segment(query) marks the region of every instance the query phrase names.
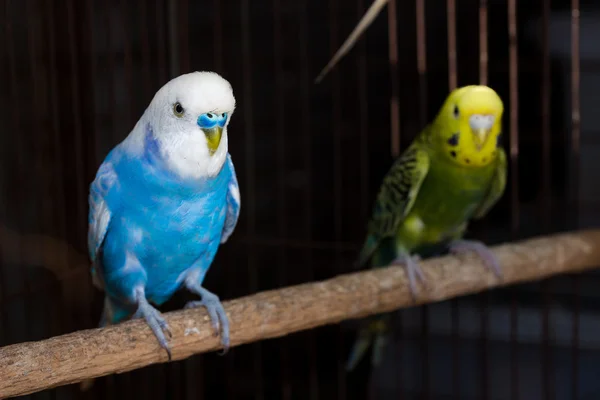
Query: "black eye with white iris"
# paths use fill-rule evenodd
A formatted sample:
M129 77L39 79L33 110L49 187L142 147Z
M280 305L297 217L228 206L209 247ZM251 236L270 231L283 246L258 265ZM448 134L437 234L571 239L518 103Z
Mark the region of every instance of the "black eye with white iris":
M185 111L185 110L182 105L178 102L173 105L173 112L177 117L181 117L184 115Z
M455 119L458 119L460 115L459 111L458 106L455 105L453 111L453 115Z

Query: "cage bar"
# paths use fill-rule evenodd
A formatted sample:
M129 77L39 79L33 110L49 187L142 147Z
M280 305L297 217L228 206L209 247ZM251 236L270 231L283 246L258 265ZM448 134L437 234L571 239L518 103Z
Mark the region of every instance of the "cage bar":
M479 80L481 85L488 85L488 38L487 34L488 16L488 0L480 0L479 11Z
M300 31L299 43L301 60L300 64L301 70L300 74L302 84L301 95L302 101L300 110L302 117L301 127L303 132L309 132L313 125L310 103L311 97L311 56L310 51L311 47L309 39L310 31L310 21L308 7L308 2L304 2L300 7L299 19ZM312 222L314 217L313 208L313 154L312 147L313 143L311 135L303 135L304 170L307 177L306 187L304 193L304 201L305 239L307 243L314 243L312 231ZM310 330L307 334L306 344L308 348L309 368L309 400L318 400L320 383L318 376L317 364L316 333ZM313 281L315 277L313 262L314 263L313 246L304 246L305 260L308 266L307 270L307 281Z
M281 0L273 0L273 9L274 64L275 73L276 97L274 106L277 116L275 125L278 133L277 142L277 192L276 196L277 204L278 233L281 238L288 238L287 230L288 224L286 213L287 208L286 187L286 177L287 173L286 162L286 141L285 137L286 127L285 86L283 60L283 27L281 5ZM280 341L281 385L281 399L290 400L292 395L292 391L289 373L289 346L287 341ZM288 266L287 259L287 247L281 246L278 252L278 286L283 287L288 284L287 273Z
M549 36L550 0L542 0L542 22L541 27L542 47L541 66L542 72L541 95L541 135L542 157L542 176L541 199L542 225L546 231L550 229L551 211L551 157L551 148L552 144L550 126L550 104L551 93ZM542 342L543 382L542 393L545 399L555 399L554 380L554 368L550 334L551 321L550 316L550 308L553 298L548 280L541 282L542 293L544 300L542 315Z
M571 211L572 225L577 226L579 214L578 209L580 205L579 200L580 148L580 135L581 131L580 122L580 41L580 4L579 0L572 0L571 3L571 150L571 166L573 171L570 175L572 182L571 201L569 202ZM580 301L581 297L580 284L580 276L576 274L573 278L573 286L574 300L572 335L573 380L572 385L572 397L575 399L579 398L580 393L579 380L579 369L580 349L579 344L580 322Z
M242 0L241 5L241 33L243 72L244 81L243 90L243 100L245 105L243 114L246 148L245 160L246 176L246 202L248 203L246 217L246 234L251 236L256 234L256 172L254 122L252 100L253 93L252 76L252 61L250 7L250 0ZM256 381L255 394L255 399L264 399L264 388L261 345L258 343L253 345L255 377ZM253 292L258 291L258 278L256 254L252 247L247 245L248 259L249 288Z
M396 4L396 0L388 0L388 52L390 71L391 94L390 99L390 112L391 152L394 159L400 155L401 142L400 121L399 79L398 58L397 16Z
M448 71L449 91L454 90L457 86L457 63L456 28L456 0L447 0L447 6L446 4L447 13L448 57Z

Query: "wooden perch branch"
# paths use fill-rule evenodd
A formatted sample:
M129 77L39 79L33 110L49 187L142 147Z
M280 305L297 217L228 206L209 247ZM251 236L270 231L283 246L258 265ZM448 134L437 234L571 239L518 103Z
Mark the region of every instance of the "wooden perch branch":
M400 266L343 275L324 281L269 291L226 302L225 306L231 322L231 343L237 345L281 336L315 327L414 305L409 294L405 273ZM78 382L88 378L123 372L166 361L167 357L144 322L137 320L106 328L81 331L41 341L12 345L0 349L0 398L26 394L57 386ZM447 256L424 261L422 265L430 288L422 291L418 303L436 302L457 296L482 291L493 287L544 278L555 274L572 273L600 266L600 229L548 236L492 248L504 269L504 281L498 282L476 256L466 255L462 257ZM165 315L173 333L171 344L174 361L184 359L192 355L216 350L220 347L218 338L214 336L204 309L176 311Z

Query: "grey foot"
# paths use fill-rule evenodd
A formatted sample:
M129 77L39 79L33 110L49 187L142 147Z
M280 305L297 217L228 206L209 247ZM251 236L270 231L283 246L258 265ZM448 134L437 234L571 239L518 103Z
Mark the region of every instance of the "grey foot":
M138 295L138 308L132 319L140 318L144 318L156 337L161 347L167 351L169 362L172 357L170 349L165 336L165 332L171 339L172 336L168 324L158 311L148 303L145 297L140 298Z
M407 254L402 254L395 259L391 264L404 264L408 277L409 282L409 286L413 300L416 299L416 291L417 293L416 283L417 277L423 285L426 285L426 281L423 273L418 263L420 259L419 255L411 256Z
M496 257L486 245L481 242L472 240L456 240L451 242L449 246L451 254L459 254L467 252L473 252L483 259L485 265L495 274L498 279L502 278L502 271L499 263Z
M186 304L184 308L194 308L202 306L206 308L210 318L212 326L215 332L215 336L221 334L221 342L223 346L223 354L227 353L230 344L229 321L221 302L216 295L201 287L197 287L192 291L201 296L202 300L198 301L191 301Z

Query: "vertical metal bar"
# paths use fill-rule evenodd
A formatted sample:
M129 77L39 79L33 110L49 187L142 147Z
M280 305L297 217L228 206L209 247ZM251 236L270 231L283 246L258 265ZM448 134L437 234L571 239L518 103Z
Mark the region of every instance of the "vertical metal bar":
M248 191L247 195L248 209L246 216L248 220L248 230L247 235L251 237L254 233L256 224L254 209L255 209L255 194L254 190L255 186L254 162L254 132L252 102L252 81L250 31L250 9L249 0L242 0L241 5L242 57L244 68L244 76L243 96L245 105L243 117L246 134L246 150L247 154L246 161L246 167L248 171L247 185Z
M109 83L108 87L109 109L108 124L109 122L109 130L112 135L113 142L119 139L119 135L115 131L115 119L116 114L115 103L116 102L114 86L114 80L116 67L115 66L115 60L112 40L111 6L105 8L105 22L106 26L105 29L107 46L106 44L107 52L106 56L107 58L108 76L107 80Z
M14 43L13 26L10 15L10 0L6 0L5 4L6 10L6 45L10 79L9 88L10 97L14 103L20 101L18 82ZM23 159L25 152L22 135L18 135L16 139L16 171L22 178L24 174L25 163ZM27 305L31 293L28 274L23 268L21 271L21 278L25 292L28 296L24 299L25 309L24 321L29 321L29 308ZM20 223L19 230L24 228L23 192L22 194L23 189L19 189L19 200L15 211L20 217ZM21 132L22 126L20 115L17 111L12 111L11 116L12 132ZM20 238L16 242L18 247L19 261L23 260L24 247ZM28 325L26 329L30 329Z
M4 267L7 265L6 258L0 250L0 344L3 345L7 344L6 334L9 324L6 308L6 288L7 284L4 278ZM2 32L6 33L6 28L8 24L8 8L5 1L4 7L0 7L0 25ZM2 64L0 67L4 68L4 60L8 61L8 54L4 51L7 46L5 45L0 48ZM3 194L0 198L0 212L2 216L6 215L5 212L6 205L5 201L6 199ZM4 71L0 71L1 75L3 79L7 80L9 78L4 75Z
M419 126L424 127L427 121L427 68L426 43L425 0L416 0L416 29L417 51L417 66L419 89ZM429 356L429 307L426 305L421 305L421 339L422 385L422 396L425 400L430 398Z
M87 38L86 49L89 59L89 77L88 82L97 82L96 65L96 59L97 55L94 36L96 31L94 23L93 0L85 0L85 10L87 25ZM89 131L93 138L88 139L87 143L92 143L92 152L86 152L86 166L93 170L97 159L88 157L89 154L96 154L97 138L95 103L95 85L93 85L90 91L89 110L89 119L88 123L92 126ZM83 320L86 327L97 326L98 322L93 319L93 305L91 301L85 307L86 312L84 313ZM91 282L91 277L87 268L82 272L80 267L79 270L85 276L87 283ZM96 390L89 394L88 398L97 397L99 392ZM64 257L66 261L69 257L69 250L66 248ZM92 286L88 284L87 289L88 293L95 290ZM82 232L87 232L87 217L84 221L85 230ZM87 189L87 184L85 181L81 184ZM74 285L75 280L71 279L70 285ZM93 297L91 294L86 297L91 300ZM64 208L66 204L60 204L59 207ZM61 165L59 172L61 174L63 169ZM58 129L54 134L58 136ZM87 191L86 194L86 204L87 202ZM60 142L56 144L60 147ZM72 266L68 266L70 271ZM82 211L85 213L87 208ZM55 86L54 90L57 90Z
M518 306L516 294L512 292L511 297L510 327L510 350L511 368L510 366L511 374L511 399L516 400L520 399L519 369L518 335Z
M178 13L178 22L180 29L180 56L182 59L181 61L182 73L186 73L190 72L189 41L189 30L188 26L189 20L189 5L188 0L179 0L180 2Z
M158 71L158 88L167 82L166 53L166 42L165 33L166 29L165 22L165 5L163 0L156 0L156 21L157 43Z
M480 300L480 314L481 318L480 322L481 336L481 399L489 399L489 368L488 333L489 311L489 293L483 293ZM488 5L487 0L481 0L479 12L480 58L480 84L487 85L489 80L488 75L489 56L488 49Z
M285 129L286 124L285 117L285 88L283 58L283 31L280 0L273 0L273 21L274 49L276 96L275 100L277 139L277 193L278 229L280 238L287 238L287 219L286 214L287 206L285 189L286 185L286 152ZM289 348L288 341L281 341L280 348L281 376L281 399L290 400L292 395L289 373ZM287 252L285 246L279 246L278 285L283 288L287 283Z
M479 49L480 47L479 56L480 68L479 72L480 76L479 80L481 85L487 85L488 77L488 46L487 23L488 9L487 0L480 0L479 13L479 32L480 36L479 41Z
M125 80L127 91L126 95L128 99L126 107L127 111L127 128L131 128L137 119L134 114L133 99L133 79L132 75L133 71L132 50L132 47L130 39L132 33L129 29L130 25L129 20L128 6L130 3L125 0L119 0L120 6L123 38L124 58Z
M151 59L150 54L150 43L148 25L148 11L147 0L138 0L139 19L140 38L142 53L143 75L144 77L143 94L145 102L149 102L151 93L152 83L150 72Z
M333 84L332 94L333 106L333 125L332 130L334 146L333 153L333 178L334 202L333 206L334 224L335 258L335 267L338 272L342 271L341 262L342 251L339 245L341 241L342 229L342 217L341 213L342 209L342 163L341 140L342 131L341 127L342 121L341 96L340 74L333 74L332 78ZM338 39L339 23L337 14L338 12L338 0L330 0L329 4L330 8L330 33L329 37L331 50L334 52L338 45ZM338 399L346 399L346 374L342 356L338 358L338 368L337 372L338 380ZM335 328L337 331L337 355L342 354L343 350L343 338L340 325Z
M360 180L360 191L361 195L360 208L360 217L361 221L366 221L368 217L369 203L369 174L368 176L369 164L368 127L368 106L367 73L366 39L357 44L358 55L357 59L358 81L359 132L360 149L359 157L360 169L361 173ZM364 0L357 0L357 13L359 17L363 14L365 9Z
M126 132L133 127L137 118L134 112L133 81L133 70L132 47L131 40L132 32L129 14L129 9L130 3L125 0L119 0L120 18L122 26L120 30L122 37L124 53L123 57L124 63L124 71L126 92L125 95L127 100L125 105L126 113L125 119L126 123ZM121 381L124 386L124 392L126 397L130 396L132 392L132 380L131 373L127 373L120 376ZM160 374L160 379L164 379L164 374ZM165 366L160 367L164 372Z
M451 300L451 327L452 331L453 353L452 390L452 398L456 399L460 399L461 388L460 383L460 355L461 343L459 331L460 329L460 312L458 300L455 298Z
M510 122L509 126L510 130L510 153L511 209L511 230L513 237L519 228L520 213L519 206L518 177L519 177L518 168L519 146L518 121L518 66L516 10L516 0L509 0L508 5L508 25L509 47L509 62ZM511 367L512 375L511 379L512 391L512 397L518 399L520 395L519 392L519 365L518 342L518 307L515 293L512 293L511 316Z
M399 86L398 55L397 19L396 0L389 0L388 9L388 28L390 79L392 92L390 102L391 147L392 155L396 159L400 154L401 139L400 128Z
M572 102L572 109L571 120L572 126L571 149L576 161L579 161L580 149L580 71L579 26L580 13L579 4L579 0L571 0L572 13L571 28L571 37L572 41L571 46L572 50L571 57L572 86L571 90ZM574 165L578 167L578 163Z
M580 49L579 45L580 31L580 4L579 0L571 0L571 7L571 99L572 103L571 118L571 149L572 171L570 175L572 178L571 204L572 214L573 228L578 225L579 191L580 159ZM575 300L573 321L572 344L573 370L573 377L572 398L579 399L579 350L580 298L579 275L573 276L573 289Z
M221 6L222 0L213 0L214 18L214 34L213 38L214 42L215 60L215 67L217 72L222 71L223 65L223 30L222 13Z
M573 228L578 225L579 191L580 133L580 101L579 97L580 81L580 65L579 42L579 0L572 0L571 3L571 66L571 96L572 100L571 121L571 179L570 204L569 208L572 212L570 222Z
M35 40L35 34L37 19L35 15L36 11L32 0L26 0L25 10L27 17L27 50L29 61L29 75L30 93L31 99L28 99L31 105L30 116L30 132L34 142L41 140L36 136L42 134L42 128L40 124L40 111L42 107L39 102L40 96L36 66L38 62ZM42 156L39 146L24 146L25 151L30 155L31 161L27 163L38 176L36 179L38 187L43 187L42 176L39 170L42 161L35 159ZM38 294L31 290L30 274L27 266L23 265L23 272L27 293L28 293L24 303L26 315L32 315L32 309L35 305L33 297ZM40 213L40 200L29 203L33 206L33 214L37 223L34 229L39 229ZM35 332L30 319L25 319L26 323L31 333ZM40 247L33 249L28 248L27 251L33 251L41 253L44 250ZM28 195L30 198L33 194L31 190ZM21 229L25 229L24 225Z
M416 0L416 5L417 53L417 70L419 78L419 113L420 125L424 126L427 120L426 110L427 102L427 68L426 45L426 33L425 10L425 0Z
M242 61L244 66L243 71L244 84L243 95L243 100L245 105L243 115L246 134L246 168L247 172L246 185L247 189L245 198L248 205L246 214L247 222L247 230L246 234L250 237L254 237L256 233L255 202L256 191L255 176L255 159L253 113L252 100L252 64L251 41L250 14L250 0L241 0ZM254 348L254 358L256 386L256 399L264 399L264 386L262 366L262 355L260 342L252 345ZM248 269L250 280L250 287L253 292L256 292L258 288L258 278L255 254L251 246L247 246L248 256Z
M173 78L177 76L181 73L181 67L179 49L179 32L178 28L180 22L178 18L178 1L172 0L167 2L168 22L168 31L169 69L170 77Z
M449 92L457 88L457 55L456 32L456 0L447 0L447 18L448 40L448 76ZM451 310L451 323L453 348L452 389L453 398L460 399L460 349L461 345L459 333L459 323L460 313L458 299L454 298L450 300Z
M32 99L28 102L32 105L29 111L32 118L32 133L34 133L33 144L29 149L30 159L34 172L38 178L38 188L43 188L42 196L46 195L47 182L42 182L41 179L44 175L44 157L43 152L49 132L40 122L46 113L45 93L41 93L45 86L40 87L40 72L37 66L44 62L40 59L38 47L40 23L38 17L38 9L32 0L27 0L25 8L28 20L27 31L31 92ZM38 200L34 202L35 214L38 225L34 229L43 231L52 225L52 202ZM49 334L54 335L58 333L57 325L69 317L66 312L59 321L54 319L48 314L44 322L49 328ZM27 250L42 254L49 249L39 245L33 248ZM56 304L62 303L62 296L54 295L50 302ZM52 399L56 398L57 391L53 390L46 393ZM36 301L32 299L26 303L26 312L31 315L28 307ZM36 292L32 291L30 286L28 296L36 296L40 291ZM57 292L49 290L48 292L53 294ZM42 302L36 304L44 306ZM40 398L44 394L39 394Z
M541 123L542 129L542 207L542 222L545 228L549 229L551 202L551 194L550 189L552 172L550 159L551 155L550 107L551 92L550 71L549 26L551 0L542 0L542 85L541 89L542 113L542 119Z
M489 317L489 292L485 292L481 294L480 305L480 322L481 336L480 340L481 352L481 399L490 399L489 388L489 351L488 347L489 343L488 335Z
M390 132L391 154L394 159L400 155L401 149L400 108L399 85L399 56L397 26L397 5L396 0L388 0L388 51L391 89L390 106ZM397 380L399 394L404 392L403 384L402 361L401 355L397 361L399 371L395 375ZM402 323L402 314L398 313L398 320ZM402 334L402 326L398 331Z
M447 7L448 51L448 63L449 85L449 90L452 91L457 87L457 59L456 36L456 0L447 0Z
M32 106L30 110L32 132L39 135L43 132L43 128L40 123L40 112L43 106L40 103L40 96L39 77L36 68L39 61L36 46L36 24L37 26L36 10L32 0L26 0L25 11L28 19L27 28L27 40L28 44L27 49L29 61L29 78L31 101ZM34 159L43 155L38 153L39 148L34 147L29 149L33 151L31 163L41 165L41 162ZM35 212L36 218L39 222L39 204L35 204ZM34 249L40 253L43 249ZM43 171L36 171L37 174ZM43 182L38 183L43 186ZM42 175L38 175L39 179Z
M90 59L89 71L90 77L89 82L95 82L97 78L96 73L96 59L97 55L95 43L95 32L93 6L93 0L85 0L85 11L87 15L88 27L87 25L88 33L88 43L85 45ZM96 121L88 121L91 125L90 132L93 136L94 150L96 145L95 139L97 136ZM95 86L93 86L90 95L91 99L90 102L92 106L90 114L95 118L95 111L93 106L95 103ZM86 323L91 321L91 303L89 307L90 313L86 314L85 319ZM85 230L83 231L87 233L87 215L84 221ZM84 180L81 184L87 189L87 185ZM88 159L87 164L91 162L95 163L97 161ZM85 195L86 205L87 203L87 190ZM86 209L84 208L83 212L86 213ZM86 269L85 274L89 273ZM94 290L91 287L90 290Z
M518 168L519 146L518 123L518 72L517 29L516 0L508 0L509 24L509 75L510 97L510 154L512 175L511 184L511 198L513 206L512 211L512 226L514 231L518 230L520 223L519 197L518 186Z
M309 75L311 70L309 44L309 24L308 1L302 2L300 13L300 31L299 35L301 64L300 62L300 73L302 77L302 95L301 110L302 132L311 132L312 122L310 104L310 88L312 87ZM307 177L307 181L304 199L305 208L304 211L304 219L306 224L304 228L306 232L305 236L308 243L312 243L312 223L313 219L312 194L313 181L312 158L312 138L310 134L304 134L304 169ZM309 380L309 396L310 400L318 400L319 396L319 381L318 377L315 332L310 330L307 334L310 367ZM310 246L306 248L306 262L309 281L314 281L313 250Z
M551 165L550 160L551 145L550 126L550 98L551 94L550 69L549 34L550 0L542 0L542 75L541 96L542 122L541 120L542 134L542 180L541 201L542 223L545 230L550 230L551 213L550 202L551 193L550 188ZM554 372L550 333L550 313L551 295L547 279L541 283L544 300L542 319L542 356L543 382L542 393L544 399L555 399L554 382Z
M120 135L116 130L116 124L115 120L116 114L116 109L115 105L116 101L115 90L115 81L114 83L116 67L114 48L112 40L112 36L113 32L111 15L112 5L113 1L106 1L104 9L105 17L106 47L107 51L106 55L107 61L106 67L108 72L107 76L108 88L108 106L109 114L107 120L111 137L111 143L121 140ZM112 396L116 393L115 384L116 378L114 375L106 378L107 396ZM100 319L98 315L98 320Z

